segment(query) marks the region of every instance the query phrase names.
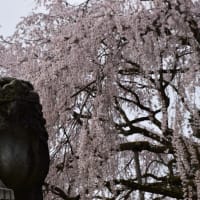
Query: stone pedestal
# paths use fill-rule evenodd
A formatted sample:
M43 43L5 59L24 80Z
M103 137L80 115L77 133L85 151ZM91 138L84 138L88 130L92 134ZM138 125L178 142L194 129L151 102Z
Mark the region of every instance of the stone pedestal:
M15 200L14 195L14 194L13 190L6 188L1 188L0 186L0 200Z

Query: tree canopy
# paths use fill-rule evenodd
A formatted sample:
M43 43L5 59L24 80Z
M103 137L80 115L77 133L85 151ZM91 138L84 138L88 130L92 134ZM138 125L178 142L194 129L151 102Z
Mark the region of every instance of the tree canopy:
M46 6L47 12L43 13L36 13L23 19L18 25L15 34L9 39L1 38L1 68L8 74L31 81L40 94L50 136L51 158L51 170L45 185L46 199L53 199L57 197L64 200L101 199L107 200L146 199L200 199L200 129L199 125L200 91L200 0L155 0L151 1L129 0L88 0L78 6L74 6L62 0L37 1Z

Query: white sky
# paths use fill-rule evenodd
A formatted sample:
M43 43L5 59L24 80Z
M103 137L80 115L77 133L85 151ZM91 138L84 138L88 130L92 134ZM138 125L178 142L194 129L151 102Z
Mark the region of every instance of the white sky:
M13 33L16 25L20 20L20 17L31 13L32 9L34 6L34 0L0 0L0 34L7 36Z
M19 22L21 17L26 16L31 13L35 5L34 0L0 0L0 35L7 36L11 35L14 32L16 24ZM71 4L76 4L82 2L84 2L84 0L69 0L67 1Z

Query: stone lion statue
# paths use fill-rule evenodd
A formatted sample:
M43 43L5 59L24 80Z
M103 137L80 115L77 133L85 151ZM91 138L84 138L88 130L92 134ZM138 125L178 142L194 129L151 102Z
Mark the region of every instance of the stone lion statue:
M47 141L48 139L48 135L45 126L45 120L44 120L38 94L34 90L33 86L28 82L12 78L0 78L0 178L6 186L14 191L15 199L18 200L43 200L42 190L42 186L49 169L49 153Z

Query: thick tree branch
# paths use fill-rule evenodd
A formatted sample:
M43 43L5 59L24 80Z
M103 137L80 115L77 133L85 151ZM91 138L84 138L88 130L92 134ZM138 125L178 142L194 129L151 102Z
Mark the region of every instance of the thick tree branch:
M183 198L183 193L181 187L175 186L171 187L166 183L161 182L153 183L139 184L131 180L127 180L121 179L119 180L114 180L115 184L120 184L130 189L138 190L148 192L162 195L174 198L181 199Z
M185 73L190 70L189 68L177 69L163 69L151 71L152 70L141 71L141 70L139 71L137 67L137 69L134 67L132 68L128 68L119 70L118 73L122 75L135 75L139 73L144 76L144 75L148 75L161 74L159 73L166 74L170 74ZM133 63L133 64L135 67L136 63ZM129 63L130 65L130 62Z
M133 126L131 125L129 128L131 129L127 130L121 129L120 126L116 125L116 128L121 131L119 133L125 136L129 136L135 134L140 134L148 138L152 138L151 139L156 141L164 145L170 145L170 142L169 142L163 137L162 136L152 132L144 128Z
M132 124L135 124L140 122L149 121L150 121L156 125L160 128L161 128L161 123L160 121L156 119L155 115L161 111L160 109L156 111L151 111L153 112L149 114L149 115L145 117L141 117L128 121ZM130 126L126 123L120 123L119 127L120 126L121 127L125 127L123 128Z
M147 173L143 175L142 178L152 178L156 180L157 181L159 181L172 184L173 185L181 185L181 180L179 176L175 176L169 175L170 176L159 177L153 174Z
M147 151L149 151L155 153L173 153L173 151L171 147L156 145L154 145L146 141L138 141L134 142L129 142L120 144L120 151L138 151L138 152L146 150Z

